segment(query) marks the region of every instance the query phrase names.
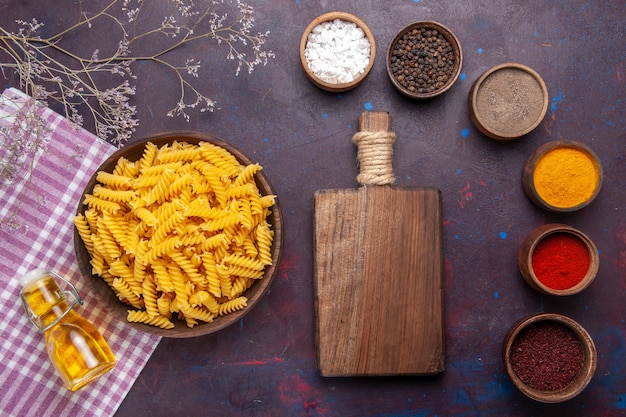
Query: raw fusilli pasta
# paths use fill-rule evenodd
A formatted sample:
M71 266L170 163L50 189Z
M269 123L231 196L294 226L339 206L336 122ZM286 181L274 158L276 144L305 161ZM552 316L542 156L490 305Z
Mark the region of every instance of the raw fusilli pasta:
M168 329L176 327L171 318L177 318L191 327L202 322L210 323L217 317L242 309L247 305L247 299L243 294L257 280L263 277L266 266L272 263L271 249L274 235L267 221L276 196L260 194L253 176L263 168L258 164L243 165L226 149L207 142L192 144L177 141L159 148L149 141L136 163L120 157L112 173L102 171L97 174L93 192L84 197L85 211L74 218L75 226L91 257L92 272L102 277L115 292L118 298L136 309L128 311L127 320Z
M174 328L174 324L168 318L164 316L150 316L147 312L138 310L129 310L127 318L128 321L153 325L165 329L169 329Z

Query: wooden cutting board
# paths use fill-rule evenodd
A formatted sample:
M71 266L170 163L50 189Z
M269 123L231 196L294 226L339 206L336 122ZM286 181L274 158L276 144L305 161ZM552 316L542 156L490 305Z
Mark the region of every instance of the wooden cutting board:
M371 185L367 184L355 189L319 190L314 195L314 250L317 365L321 376L357 376L432 375L444 371L444 340L441 193L434 187L402 187L390 185ZM371 136L389 137L391 130L391 116L385 112L364 112L359 119L359 131L373 132ZM358 144L361 176L373 167L365 167L366 151Z

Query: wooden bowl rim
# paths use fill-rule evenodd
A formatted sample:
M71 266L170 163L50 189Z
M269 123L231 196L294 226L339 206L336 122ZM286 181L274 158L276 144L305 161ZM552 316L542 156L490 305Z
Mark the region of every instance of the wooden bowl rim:
M458 38L451 29L441 23L430 20L421 20L409 24L400 29L389 44L386 57L386 63L387 73L392 84L398 91L407 97L420 100L433 98L446 92L455 84L459 77L462 69L463 59L463 54L461 44ZM410 30L423 27L432 28L439 31L451 45L456 57L453 76L448 81L441 89L428 93L414 93L407 90L395 79L391 66L391 56L393 47L404 34Z
M248 296L248 302L246 307L223 316L219 316L211 323L201 322L192 328L187 327L185 323L178 320L171 320L176 324L174 329L162 329L158 327L141 323L131 323L126 320L126 311L134 308L121 302L102 278L93 274L89 262L90 258L75 227L74 230L74 249L82 277L87 280L92 292L114 319L142 332L170 338L186 338L207 335L223 329L243 318L259 301L268 290L278 271L278 267L282 253L283 239L283 227L282 214L277 197L268 220L274 232L274 238L272 246L272 264L266 268L264 276L243 294ZM174 131L149 135L117 150L102 163L89 180L77 205L76 214L84 212L82 196L92 190L96 181L96 176L99 171L104 170L111 172L119 158L144 149L147 142L152 142L160 147L165 144L176 141L190 143L209 142L227 150L232 154L243 164L253 163L251 159L236 147L225 141L214 136L199 132L191 131ZM262 171L255 173L255 179L260 190L265 195L277 195L266 176Z
M310 81L323 90L330 92L345 92L354 88L364 81L371 71L376 57L376 44L374 36L367 24L360 18L350 13L338 11L323 14L313 19L305 29L301 38L299 52L301 65L306 75ZM305 51L308 40L308 36L315 27L322 23L335 20L339 19L353 23L363 30L370 44L370 59L368 65L362 74L351 82L338 84L326 82L315 75L311 70L307 62L305 55Z
M547 403L556 403L566 401L576 396L585 389L593 377L597 364L597 353L595 345L592 338L583 326L571 318L561 314L555 313L539 313L527 317L516 323L510 330L505 339L503 350L503 360L506 371L513 383L523 394L537 401ZM533 324L537 323L543 321L552 321L557 322L566 326L576 335L580 343L584 353L584 361L583 366L580 372L570 384L558 390L552 391L543 391L532 388L522 382L513 369L509 359L512 345L516 338L522 330Z
M541 76L533 69L528 66L519 63L507 62L495 66L482 73L474 83L470 91L469 99L470 111L473 122L482 133L493 139L500 140L512 140L520 138L534 130L543 120L547 112L549 97L546 85ZM501 132L486 123L479 111L477 101L477 95L485 80L496 72L509 69L516 69L527 73L532 76L539 85L542 92L542 106L540 114L533 124L522 130L517 133L509 133Z
M553 212L571 212L579 210L587 206L593 202L601 190L603 183L603 168L598 156L590 147L583 143L572 140L556 140L541 145L528 159L524 167L522 180L525 191L530 200L540 207ZM536 166L540 159L549 152L557 148L564 148L569 147L579 150L587 154L598 170L598 185L590 197L586 200L577 205L569 207L556 207L545 200L537 193L533 179Z
M579 293L588 287L596 278L599 267L599 257L596 245L593 242L585 233L569 225L557 223L552 223L541 226L535 229L528 234L520 248L520 254L518 258L520 263L520 270L523 277L532 287L546 294L560 296L567 296ZM556 233L566 233L576 237L583 243L587 250L590 258L590 263L589 268L581 281L574 286L563 290L554 289L547 286L541 282L535 273L532 267L532 256L537 245L548 236Z

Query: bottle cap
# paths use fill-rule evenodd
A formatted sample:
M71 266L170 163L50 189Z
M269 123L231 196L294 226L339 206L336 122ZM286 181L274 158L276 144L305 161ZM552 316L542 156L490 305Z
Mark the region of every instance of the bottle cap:
M31 282L45 274L47 274L47 270L42 268L38 268L34 270L32 270L23 275L19 280L21 285L25 286Z

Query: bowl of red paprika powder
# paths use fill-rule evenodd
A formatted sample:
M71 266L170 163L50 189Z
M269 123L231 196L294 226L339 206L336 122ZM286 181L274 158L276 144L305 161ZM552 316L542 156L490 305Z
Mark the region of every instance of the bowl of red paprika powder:
M525 395L537 401L548 403L564 402L573 398L585 389L595 373L597 362L597 354L594 342L586 330L573 319L559 314L549 313L541 313L525 318L511 328L505 340L503 352L503 360L506 371L513 384Z
M541 293L560 296L573 295L588 287L595 278L599 267L599 257L596 247L589 237L582 232L570 226L563 224L554 223L540 226L529 233L520 247L518 254L518 263L521 274L525 281L533 288Z

